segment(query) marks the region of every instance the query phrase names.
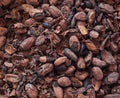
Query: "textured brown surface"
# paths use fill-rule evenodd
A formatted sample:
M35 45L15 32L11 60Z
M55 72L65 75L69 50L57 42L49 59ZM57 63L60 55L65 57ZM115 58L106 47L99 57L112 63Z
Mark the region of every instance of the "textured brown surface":
M120 98L120 0L0 0L0 98Z

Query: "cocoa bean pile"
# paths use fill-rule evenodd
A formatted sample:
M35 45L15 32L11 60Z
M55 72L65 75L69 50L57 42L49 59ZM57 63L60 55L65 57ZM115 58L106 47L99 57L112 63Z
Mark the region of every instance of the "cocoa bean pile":
M120 0L0 0L0 98L120 98Z

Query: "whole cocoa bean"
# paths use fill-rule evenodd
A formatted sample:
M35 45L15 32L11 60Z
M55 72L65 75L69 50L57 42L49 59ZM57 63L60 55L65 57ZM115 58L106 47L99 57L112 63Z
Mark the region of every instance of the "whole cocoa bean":
M60 57L58 58L54 61L54 65L57 66L58 66L66 62L67 57Z
M64 51L64 53L67 57L76 62L78 58L77 58L76 54L69 49L70 48L65 48Z
M75 67L73 66L72 66L68 67L68 68L64 73L65 75L69 75L73 73L75 71Z
M29 83L25 85L25 89L27 94L30 98L37 98L38 94L38 91L36 87L32 84Z
M109 64L115 64L116 62L114 58L111 53L105 50L101 51L101 56L104 61Z
M107 65L106 62L103 61L99 59L94 57L92 61L92 64L97 66L100 67L105 67Z
M50 14L54 17L59 17L61 15L61 11L56 7L54 6L50 6L49 9Z
M114 6L108 5L110 4L100 3L99 6L101 10L107 13L113 13L115 11L113 7Z
M77 52L80 50L80 43L77 37L75 36L71 36L69 40L69 45L72 51Z
M52 86L56 97L59 98L63 98L63 89L60 87L59 86L56 82L53 82Z
M116 83L119 78L119 73L115 72L113 72L109 74L108 75L105 79L106 84L111 84Z
M62 77L57 80L57 81L60 86L65 87L72 85L71 84L71 82L69 78L67 77Z
M98 38L99 37L99 33L95 31L90 31L90 37L94 38Z
M42 35L42 36L37 37L35 44L36 45L38 46L43 44L45 41L45 36Z
M78 68L83 69L87 66L86 65L84 60L81 56L78 60L77 65Z
M41 56L39 59L40 62L44 63L49 62L53 62L55 59L53 57Z
M53 69L53 64L49 63L45 63L47 64L43 64L39 69L37 72L40 76L44 76L51 72Z
M102 80L103 78L103 74L102 70L98 67L93 67L92 69L93 75L96 80Z
M85 12L83 11L76 13L74 17L76 18L76 20L86 21L87 20L87 16Z
M35 41L35 37L30 37L26 39L20 44L20 47L24 50L29 50L33 45Z
M94 52L97 52L98 50L98 49L94 43L90 40L85 40L85 44L88 49Z
M40 20L44 19L45 13L44 15L44 11L41 9L34 9L36 8L32 9L29 11L29 15L35 19L36 20Z
M81 81L74 77L72 77L71 80L73 86L76 87L81 87L83 85L82 81Z
M79 79L80 80L84 80L86 77L87 79L88 73L84 71L82 72L77 71L76 73L75 71L75 77Z

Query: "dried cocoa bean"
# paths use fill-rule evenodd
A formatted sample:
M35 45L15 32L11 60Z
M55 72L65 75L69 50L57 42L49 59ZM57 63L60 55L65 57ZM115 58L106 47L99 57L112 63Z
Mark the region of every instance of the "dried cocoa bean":
M102 80L103 78L103 74L102 70L98 67L93 67L92 70L93 75L96 80Z
M115 72L113 72L109 74L108 75L105 79L106 84L111 84L116 83L119 78L119 73Z
M27 94L30 98L37 98L38 94L38 91L36 87L32 84L29 83L25 85L25 89Z
M69 49L70 48L65 48L64 51L64 53L67 57L76 62L78 58L77 58L76 54Z
M57 66L58 66L66 62L67 58L68 57L61 57L57 58L54 62L54 65Z
M57 80L57 81L60 86L65 87L72 85L71 84L71 82L69 78L67 77L62 77Z
M43 64L39 69L37 72L40 76L44 76L49 73L53 70L53 64L49 63L45 63L47 64Z
M35 37L30 37L26 39L20 44L20 47L24 50L29 50L31 48L35 41Z

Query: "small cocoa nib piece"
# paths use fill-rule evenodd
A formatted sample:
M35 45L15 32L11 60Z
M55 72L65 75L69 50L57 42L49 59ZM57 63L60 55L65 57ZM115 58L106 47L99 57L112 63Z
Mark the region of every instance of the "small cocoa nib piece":
M57 58L54 62L54 65L57 66L58 66L66 62L67 58L68 57L61 57Z
M96 80L102 80L103 78L103 74L102 70L98 67L93 67L92 70L93 75Z
M57 83L58 82L53 82L52 86L56 97L59 98L63 98L63 89L60 87L59 86Z
M31 12L29 11L34 9L34 7L32 5L28 4L22 4L21 8L26 12Z
M27 26L31 26L32 25L36 22L35 19L31 18L30 18L26 20L25 20L24 24Z
M72 51L73 50L74 52L78 52L80 49L80 43L77 37L78 36L74 36L74 35L70 37L69 41L69 45Z
M44 64L39 68L37 72L40 76L44 76L51 72L53 69L53 64L49 63L45 63L47 64Z
M113 87L111 91L113 93L115 93L120 94L120 86L119 85L114 87Z
M96 98L95 95L95 90L92 88L91 88L87 90L87 96L90 96L87 98Z
M104 98L120 98L120 94L108 94L103 97Z
M37 98L38 94L38 91L36 87L32 84L29 83L25 85L25 89L27 94L30 98Z
M27 30L24 24L22 23L17 23L15 24L14 25L14 30L16 34L22 34L27 32Z
M4 45L6 41L6 37L4 36L0 36L0 48Z
M26 67L28 64L29 63L29 59L24 59L20 61L20 65L24 67Z
M106 84L111 84L116 83L119 78L119 73L115 72L113 72L109 74L105 79Z
M115 59L112 55L111 53L106 50L102 50L101 52L101 56L104 61L109 64L115 64L116 63Z
M0 27L0 36L4 35L5 33L6 35L7 30L8 29L4 27Z
M61 16L61 12L58 8L54 6L50 6L49 9L50 14L54 17L58 17Z
M5 51L9 54L11 55L12 54L16 52L16 47L15 49L12 45L8 44L5 46Z
M35 37L30 37L26 39L20 44L20 47L24 50L29 50L33 45L35 41Z
M20 81L20 79L18 75L12 74L6 74L5 76L5 80L9 82L16 83Z
M71 82L69 78L67 77L62 77L57 80L57 81L60 86L65 87L72 85L71 84Z
M13 64L9 62L5 61L4 64L6 66L10 68L11 67L13 67Z
M94 22L95 18L95 11L94 10L90 10L88 13L88 23L91 24Z
M88 62L92 60L93 55L94 54L90 51L86 57L84 58L85 62Z
M64 51L64 53L67 57L76 62L78 58L77 58L76 54L69 49L70 48L65 48Z

